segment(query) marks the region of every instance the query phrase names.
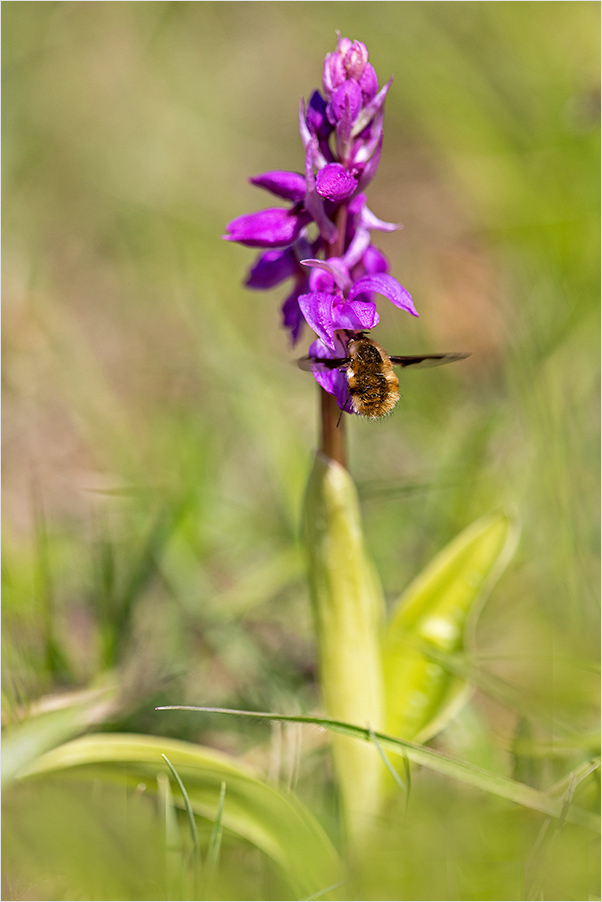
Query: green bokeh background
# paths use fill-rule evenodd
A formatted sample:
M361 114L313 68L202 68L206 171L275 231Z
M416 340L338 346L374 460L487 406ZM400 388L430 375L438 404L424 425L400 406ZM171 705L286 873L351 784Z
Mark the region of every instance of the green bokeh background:
M396 76L387 100L382 163L368 194L371 209L381 218L403 223L404 230L377 237L397 278L411 291L421 318L416 321L383 303L375 337L392 353L470 350L470 360L445 369L403 374L399 408L382 424L348 418L350 468L360 490L368 545L391 601L444 543L480 515L501 505L517 509L523 535L515 561L481 616L477 640L480 666L530 702L537 729L583 734L595 724L598 646L599 348L599 4L590 2L152 3L3 3L4 553L3 677L7 719L37 698L90 684L108 672L118 672L123 698L120 717L106 728L159 733L217 745L263 763L269 754L265 728L155 712L156 704L193 703L295 712L318 707L313 640L298 529L299 511L317 434L316 386L293 362L307 347L309 336L293 351L279 323L283 291L249 292L241 284L255 253L220 240L229 219L273 203L246 179L268 169L303 169L297 103L320 84L322 59L334 46L336 29L367 44L381 83ZM444 733L442 747L500 769L519 719L514 709L477 697L472 713L479 726ZM328 764L310 742L301 778L306 800L328 808L316 786ZM42 877L15 842L8 898ZM492 866L475 876L474 898L506 898L478 882L503 879ZM427 834L435 816L426 790L421 816ZM432 898L408 879L402 898ZM42 814L36 842L43 848Z

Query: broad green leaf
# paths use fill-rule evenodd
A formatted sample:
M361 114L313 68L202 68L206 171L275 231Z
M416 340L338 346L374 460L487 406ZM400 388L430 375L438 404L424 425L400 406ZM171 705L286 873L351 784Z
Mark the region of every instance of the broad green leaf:
M102 734L82 737L53 750L21 770L17 778L24 779L60 774L87 779L99 779L135 787L145 784L147 792L156 792L158 772L168 770L161 756L166 755L184 783L191 807L196 814L215 822L223 783L227 785L221 820L224 827L254 844L278 864L296 892L301 896L311 895L335 883L340 876L340 865L335 851L325 831L294 794L268 785L257 778L247 769L226 755L194 744L159 737L119 734ZM182 804L178 793L175 797L176 803Z
M464 647L467 626L474 621L478 608L510 559L516 546L518 530L512 518L503 513L496 513L480 519L455 538L410 585L397 604L384 637L383 653L387 706L387 731L395 735L424 742L445 726L465 701L470 691L469 685L462 677L455 675L441 663L441 656L460 652Z
M356 489L346 469L325 455L318 453L309 479L304 506L304 530L308 559L308 573L317 634L322 691L327 712L334 718L378 729L384 727L384 693L380 641L384 612L384 600L372 566L365 553ZM333 744L334 760L341 791L344 819L351 839L360 842L365 816L375 816L380 807L384 770L376 749L338 738Z
M112 708L111 690L87 690L64 696L44 700L47 706L52 705L51 709L43 710L14 725L6 726L2 732L2 788L8 786L14 779L18 771L46 752L84 731L92 724L100 723Z
M184 710L249 717L277 721L310 724L360 740L373 743L375 736L381 749L403 757L416 764L475 788L555 818L566 816L567 821L596 831L600 831L600 818L588 811L574 806L564 813L564 800L551 792L544 792L462 760L408 740L398 738L343 722L313 716L285 715L266 712L252 712L237 710L182 705L165 708L171 710ZM598 760L596 768L601 766Z

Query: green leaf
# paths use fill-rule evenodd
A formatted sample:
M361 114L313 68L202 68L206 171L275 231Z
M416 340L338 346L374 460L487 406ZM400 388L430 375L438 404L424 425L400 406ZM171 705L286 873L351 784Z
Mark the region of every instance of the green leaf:
M41 755L87 729L92 724L100 723L113 708L111 690L88 690L71 694L67 696L43 700L47 706L52 706L52 710L44 710L29 717L21 722L4 728L2 732L2 789L6 788L15 778L18 772Z
M340 879L340 863L328 836L314 817L292 793L267 785L234 760L223 754L190 743L156 737L121 734L105 734L82 737L53 750L21 770L18 776L22 779L60 774L119 783L134 787L144 783L148 792L155 792L157 772L165 768L161 755L166 755L185 785L190 805L195 813L214 822L224 782L227 787L227 801L221 814L223 827L254 844L278 864L299 896L312 895Z
M372 743L375 736L381 748L406 758L416 764L475 788L555 818L563 816L563 800L550 793L543 792L496 773L411 741L390 736L343 722L312 716L292 715L182 705L169 707L165 710L183 710L251 717L276 721L312 724L357 739ZM569 809L566 820L592 830L600 831L600 818L585 810L574 806Z
M384 613L384 600L372 566L365 552L356 489L346 469L322 453L317 453L309 480L304 505L304 531L308 560L308 574L317 635L321 683L327 713L334 718L378 729L384 727L384 691L380 642ZM338 739L333 743L334 763L340 787L344 821L351 840L360 843L364 820L376 815L380 808L384 768L375 749L361 746L346 739Z
M444 727L466 700L471 690L468 682L447 668L441 658L464 650L467 627L473 623L478 609L512 556L517 543L518 529L512 518L502 512L481 518L455 538L410 585L397 604L384 637L383 653L387 706L387 731L395 735L424 742Z

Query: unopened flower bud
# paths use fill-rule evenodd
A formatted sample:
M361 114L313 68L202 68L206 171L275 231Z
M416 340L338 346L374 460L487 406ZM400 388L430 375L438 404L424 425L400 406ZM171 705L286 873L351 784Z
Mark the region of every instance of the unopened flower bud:
M347 77L344 65L343 58L339 52L335 51L326 55L324 63L322 80L324 93L329 100L333 92Z
M361 75L359 78L359 83L362 91L363 103L366 104L373 100L378 92L378 79L375 71L373 67L370 63L367 63L363 70Z
M350 197L355 191L357 187L357 180L352 173L339 163L331 163L326 165L323 169L319 171L316 177L316 190L319 196L338 204Z
M327 107L327 114L330 122L335 125L344 118L352 125L357 118L362 106L362 92L357 82L348 78L335 90Z
M344 67L348 78L359 80L368 62L368 51L365 45L359 41L354 41L345 54L344 59Z
M331 133L332 127L327 118L327 103L318 91L314 91L308 105L306 116L307 125L311 133L318 136L319 138L326 137Z
M338 38L336 50L341 56L343 58L352 46L354 42L350 39L345 37L341 37L339 32L337 31Z

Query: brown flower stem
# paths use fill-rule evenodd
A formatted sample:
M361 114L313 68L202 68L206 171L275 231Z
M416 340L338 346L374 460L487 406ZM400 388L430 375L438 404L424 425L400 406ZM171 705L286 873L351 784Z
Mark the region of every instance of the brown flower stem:
M320 388L321 408L321 443L320 450L326 455L341 465L346 468L345 429L345 422L334 396Z

